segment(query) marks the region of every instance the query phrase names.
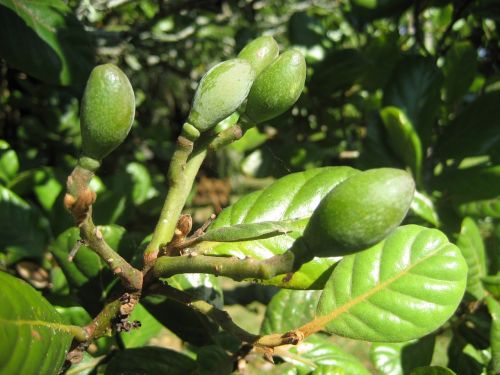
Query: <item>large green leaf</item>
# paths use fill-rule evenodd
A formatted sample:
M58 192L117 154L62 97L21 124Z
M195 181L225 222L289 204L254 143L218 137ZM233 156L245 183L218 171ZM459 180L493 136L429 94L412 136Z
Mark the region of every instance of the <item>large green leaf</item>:
M436 117L439 106L440 98L440 90L442 82L442 76L433 59L416 56L407 56L400 61L386 87L384 91L383 106L394 106L400 108L406 114L408 118L415 127L419 135L424 148L429 144L433 124Z
M497 145L500 140L500 107L498 104L500 101L500 91L492 91L481 96L462 110L448 126L440 138L436 147L436 155L442 159L447 159L452 158L461 159L467 156L478 155L483 155L494 151L498 151Z
M478 227L472 218L466 218L462 221L461 230L456 243L460 249L467 263L468 268L467 281L467 286L466 290L477 299L481 299L484 295L484 291L481 280L482 277L486 276L487 272L486 260L484 244Z
M500 273L495 275L486 276L482 278L483 287L490 293L491 293L494 298L500 299Z
M423 156L422 146L418 135L413 125L403 111L395 107L385 107L380 112L382 120L389 137L389 142L393 151L412 171L418 184L421 180L421 172Z
M371 359L377 370L384 375L408 375L414 369L418 367L429 365L431 362L434 350L435 336L429 335L415 341L399 343L374 343L371 347Z
M65 275L72 290L79 298L85 308L93 315L99 312L113 285L118 281L106 264L96 253L86 246L81 246L71 263L68 259L69 254L80 238L79 228L70 228L57 237L57 239L50 245L50 249ZM123 227L112 225L98 227L103 237L110 246L126 259L130 259L135 247L134 239L128 235Z
M217 332L218 328L205 316L179 303L160 295L148 295L140 301L148 311L160 322L183 340L198 346L206 345L213 343L213 337ZM179 274L164 280L171 286L190 294L194 299L202 299L220 308L223 306L222 291L220 287L218 278L212 275L198 274Z
M487 306L492 317L492 321L490 337L491 347L491 356L490 369L495 373L500 373L500 303L489 295L486 299Z
M140 328L134 329L129 332L125 332L120 334L124 343L127 348L131 348L144 346L149 340L157 335L163 326L140 304L137 304L128 321L137 321L141 322Z
M25 375L50 374L58 374L59 370L63 363L73 337L71 327L64 324L56 310L34 289L27 283L4 272L0 272L0 298L2 302L0 306L0 374L21 374Z
M242 198L235 204L223 210L208 231L235 225L296 219L303 219L305 224L314 210L325 195L338 184L358 171L348 167L327 167L308 170L308 171L291 174L278 180L268 187L260 191L254 192ZM245 241L234 243L202 242L196 248L197 252L212 255L235 256L241 258L249 257L257 259L265 259L277 254L281 254L290 248L302 232L295 231L290 233L259 240ZM291 278L282 276L266 281L266 284L298 289L304 289L311 288L315 281L325 274L330 266L335 263L335 258L321 259L315 259L303 265ZM321 288L317 283L314 287Z
M180 375L193 373L196 368L196 362L187 356L175 351L163 348L155 347L142 347L123 350L116 353L107 366L105 374L112 375L120 374L125 375L150 374L163 374Z
M338 368L343 370L343 372L335 372L332 374L361 375L371 374L354 355L346 352L325 338L319 335L312 335L296 346L291 348L289 352L294 355L283 355L282 357L285 361L293 364L298 374L303 375L310 374L312 371L329 368ZM320 374L325 372L319 372Z
M477 66L477 52L470 42L466 41L467 42L457 42L453 43L450 49L447 53L443 67L444 77L444 89L446 102L452 105L462 98L462 96L466 94L473 81L476 74Z
M25 257L32 258L40 258L48 241L50 234L47 221L41 215L35 207L22 199L14 193L6 188L0 185L0 224L0 252L7 252L7 263L13 263Z
M500 196L495 198L475 201L464 203L457 205L457 210L462 216L485 217L500 218Z
M466 284L467 265L458 248L449 242L444 234L438 230L425 228L414 225L408 225L397 229L383 241L369 249L343 258L334 270L322 294L318 306L316 323L326 324L327 331L343 336L371 341L390 342L408 341L428 334L444 323L454 312L462 298Z
M23 71L45 82L66 85L80 85L84 83L93 65L93 48L90 38L74 15L69 7L61 0L18 1L14 0L0 0L0 55L13 67Z
M275 295L267 306L265 316L261 328L261 334L282 333L292 330L310 321L314 318L317 304L322 291L312 290L305 291L299 290L281 290Z

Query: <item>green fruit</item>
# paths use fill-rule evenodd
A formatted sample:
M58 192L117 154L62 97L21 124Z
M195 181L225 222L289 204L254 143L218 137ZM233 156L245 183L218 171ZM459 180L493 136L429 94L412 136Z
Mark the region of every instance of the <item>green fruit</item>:
M192 108L188 118L187 122L202 132L211 128L237 110L247 97L255 77L255 73L251 65L247 61L240 59L231 59L218 64L208 71L201 80L195 95Z
M304 232L303 238L310 251L318 256L342 256L364 249L382 240L402 222L411 204L415 189L414 181L409 174L402 170L387 168L380 168L367 171L354 175L341 183L325 196L313 214Z
M88 157L100 161L123 142L130 130L134 118L135 108L135 99L132 87L127 77L117 66L110 64L105 64L96 67L92 70L86 86L81 105L81 128L83 157Z
M238 58L246 60L251 64L257 76L271 63L279 56L279 46L272 36L262 36L252 41L245 46L238 55Z
M253 123L260 123L276 117L289 109L298 99L303 89L306 76L306 65L304 57L300 52L294 50L290 50L283 53L260 74L256 80L249 94L246 109L246 115Z

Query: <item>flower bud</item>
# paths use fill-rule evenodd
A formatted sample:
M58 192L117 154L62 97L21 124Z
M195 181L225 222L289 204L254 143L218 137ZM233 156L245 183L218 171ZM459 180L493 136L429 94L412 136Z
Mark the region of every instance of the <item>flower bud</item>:
M257 76L271 63L278 57L279 49L277 42L270 36L262 36L252 41L245 46L238 55L238 57L247 61L251 64Z

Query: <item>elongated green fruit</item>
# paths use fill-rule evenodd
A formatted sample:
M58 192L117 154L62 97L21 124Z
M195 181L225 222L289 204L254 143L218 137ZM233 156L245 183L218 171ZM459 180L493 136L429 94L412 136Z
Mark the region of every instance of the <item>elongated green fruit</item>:
M237 110L247 97L255 77L255 73L250 63L245 60L239 59L231 59L218 64L208 71L201 80L195 95L191 111L187 121L201 132L208 130Z
M298 99L303 89L306 76L306 64L303 56L300 52L293 50L289 50L282 54L261 73L255 81L249 94L246 109L246 115L253 123L260 123L276 117L289 109Z
M123 142L130 130L134 118L135 108L135 99L132 87L126 75L116 66L112 64L105 64L96 67L92 70L85 89L81 106L80 123L82 138L82 156L100 161Z
M238 57L247 61L251 64L257 76L271 63L279 56L279 46L272 36L263 36L253 40L242 49L238 55Z
M387 168L380 168L367 171L354 175L341 183L325 196L313 214L304 232L303 238L309 250L317 256L337 256L346 255L366 248L382 240L402 222L411 204L415 189L414 181L409 174L402 170Z

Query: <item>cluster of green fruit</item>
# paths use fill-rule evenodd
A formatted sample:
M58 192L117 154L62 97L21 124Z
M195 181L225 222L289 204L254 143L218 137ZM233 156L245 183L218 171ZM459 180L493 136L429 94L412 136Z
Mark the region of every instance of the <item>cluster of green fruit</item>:
M251 126L272 119L289 109L296 101L303 90L306 74L306 64L301 53L291 49L279 55L279 46L272 37L260 37L249 43L236 58L219 63L207 72L199 83L187 121L183 127L183 134L194 141L203 132L211 131L215 134L239 122ZM401 223L410 206L415 188L412 178L405 171L386 168L362 172L352 169L353 173L326 196L315 211L304 233L304 242L310 253L320 256L344 255L358 251L380 241ZM94 172L99 166L102 159L118 146L128 134L134 117L135 100L132 87L125 74L113 64L97 66L91 73L83 98L81 111L82 155L79 161L80 166Z
M295 103L303 89L306 75L306 65L303 57L298 51L290 50L279 55L279 48L274 38L264 36L251 41L240 53L237 58L221 62L208 71L201 80L195 94L192 107L183 131L191 137L196 139L199 134L213 128L217 132L239 121L252 125L274 118L287 110ZM106 64L97 67L92 71L83 96L81 111L82 153L80 165L88 169L95 170L102 159L123 142L131 127L134 116L135 102L132 86L126 76L117 66Z

